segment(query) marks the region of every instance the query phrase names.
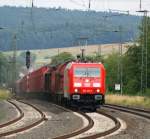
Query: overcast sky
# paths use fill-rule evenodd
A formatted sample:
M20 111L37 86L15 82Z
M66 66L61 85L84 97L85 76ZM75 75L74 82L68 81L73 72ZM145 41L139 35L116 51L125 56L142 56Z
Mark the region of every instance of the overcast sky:
M91 0L91 8L92 10L101 11L107 11L108 9L121 10L128 10L133 14L137 14L136 11L139 10L140 0ZM39 7L47 7L45 8L54 7L60 7L70 9L78 9L87 10L88 8L88 1L90 0L34 0L32 1L34 1L34 6ZM0 6L8 5L11 6L16 6L31 7L31 2L32 0L5 0L0 0ZM142 2L142 9L145 10L150 10L150 0L141 0Z

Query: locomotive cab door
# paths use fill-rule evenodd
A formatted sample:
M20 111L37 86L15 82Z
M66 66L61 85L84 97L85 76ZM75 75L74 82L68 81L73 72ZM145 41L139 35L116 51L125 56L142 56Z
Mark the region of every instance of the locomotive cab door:
M50 91L51 79L50 81L51 77L51 74L50 73L46 73L45 76L45 91Z

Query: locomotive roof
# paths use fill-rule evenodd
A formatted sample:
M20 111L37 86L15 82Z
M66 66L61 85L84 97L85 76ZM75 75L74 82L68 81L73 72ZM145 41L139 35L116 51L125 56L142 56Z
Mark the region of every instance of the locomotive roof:
M89 62L72 62L72 64L103 64L101 62L97 63Z

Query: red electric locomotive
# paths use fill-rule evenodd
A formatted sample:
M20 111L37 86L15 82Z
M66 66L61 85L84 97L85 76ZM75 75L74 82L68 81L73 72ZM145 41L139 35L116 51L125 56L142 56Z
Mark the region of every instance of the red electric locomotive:
M104 95L105 97L105 70L103 64L99 63L92 63L72 62L65 62L67 63L60 64L56 66L45 66L36 71L33 72L24 77L23 79L19 81L20 91L23 92L43 92L43 96L45 91L46 92L50 94L53 100L60 101L71 105L86 106L96 108L103 104L105 100Z
M63 98L66 102L71 103L71 105L90 106L95 107L95 108L100 106L100 105L104 103L105 87L105 71L104 66L100 63L82 63L70 62L58 66L56 69L56 70L51 72L52 76L51 81L52 82L51 91L55 93L58 96L59 100Z

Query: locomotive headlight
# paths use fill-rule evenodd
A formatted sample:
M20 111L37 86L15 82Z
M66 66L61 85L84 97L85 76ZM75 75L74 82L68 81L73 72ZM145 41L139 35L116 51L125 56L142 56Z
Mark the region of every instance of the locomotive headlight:
M89 79L86 79L85 82L89 82Z
M100 89L98 89L95 91L99 93L100 91Z
M81 87L81 83L79 83L75 82L74 85L74 87Z
M78 91L78 89L74 89L74 92L77 93Z
M101 84L99 83L93 83L93 87L101 87Z
M95 100L102 100L102 95L95 95Z

